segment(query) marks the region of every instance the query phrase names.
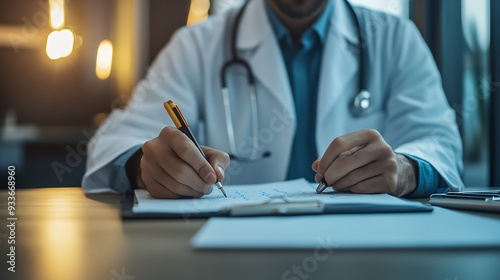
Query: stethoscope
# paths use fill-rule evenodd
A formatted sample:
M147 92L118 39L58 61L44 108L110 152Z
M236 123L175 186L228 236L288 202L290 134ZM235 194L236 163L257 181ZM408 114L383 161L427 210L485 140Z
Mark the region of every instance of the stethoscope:
M239 57L236 50L236 40L242 16L247 5L251 1L246 1L245 3L237 14L230 32L230 45L231 57L223 65L220 71L222 90L221 90L230 149L230 157L236 161L251 162L263 158L269 157L272 153L267 151L259 155L258 127L257 103L254 74L248 62ZM253 147L251 155L247 157L240 156L237 150L234 129L231 114L231 107L227 85L226 76L228 68L238 66L243 67L247 75L248 91L250 102L252 122L252 135ZM364 66L364 49L362 46L362 38L360 22L351 4L346 0L345 1L355 21L357 34L359 45L359 78L358 83L360 91L355 95L350 103L350 111L356 117L362 116L372 107L372 97L366 86L365 81L366 68Z

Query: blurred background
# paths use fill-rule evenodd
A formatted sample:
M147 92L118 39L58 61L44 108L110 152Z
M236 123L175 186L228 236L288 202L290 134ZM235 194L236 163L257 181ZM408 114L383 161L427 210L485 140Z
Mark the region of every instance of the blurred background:
M79 186L85 169L86 145L96 128L113 108L123 106L129 98L134 86L145 74L149 65L177 28L203 21L210 14L224 13L228 9L242 4L243 0L2 0L0 5L0 179L5 183L7 166L14 165L17 171L17 187ZM429 45L442 75L444 87L451 105L455 109L464 145L465 174L463 178L467 187L500 186L500 111L495 108L500 108L500 0L351 0L353 4L366 6L413 20Z

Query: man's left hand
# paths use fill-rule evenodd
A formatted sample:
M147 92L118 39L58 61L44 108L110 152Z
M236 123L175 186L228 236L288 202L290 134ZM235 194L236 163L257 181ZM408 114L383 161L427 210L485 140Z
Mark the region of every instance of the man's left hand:
M401 154L395 153L392 149L385 141L378 131L374 130L362 130L338 137L332 141L323 156L317 159L312 165L313 170L317 172L315 180L320 183L324 178L328 185L339 191L349 190L354 193L388 193L395 196L402 196L413 192L417 186L416 171L417 166L412 160Z

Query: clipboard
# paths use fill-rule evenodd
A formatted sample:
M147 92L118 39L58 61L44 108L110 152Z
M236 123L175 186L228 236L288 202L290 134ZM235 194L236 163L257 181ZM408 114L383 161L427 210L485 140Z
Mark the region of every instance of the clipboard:
M133 206L137 202L133 193L127 193L122 202L122 209L121 214L123 219L203 219L213 217L244 217L267 216L288 216L311 215L338 214L355 214L378 213L397 213L420 212L429 212L433 211L433 207L416 201L408 201L408 203L393 205L389 205L377 203L356 203L334 204L326 204L320 201L290 201L284 197L279 196L273 197L262 203L240 205L236 205L216 211L211 211L195 213L179 213L157 212L133 212Z
M487 191L472 191L454 192L450 192L442 194L435 194L431 195L429 203L436 206L458 209L470 210L488 212L493 212L500 213L500 190L489 190Z

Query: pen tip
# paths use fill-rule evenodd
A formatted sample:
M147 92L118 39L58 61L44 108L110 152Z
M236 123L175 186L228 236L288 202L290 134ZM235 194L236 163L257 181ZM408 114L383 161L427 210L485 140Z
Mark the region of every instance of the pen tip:
M328 184L324 181L326 180L322 180L319 184L316 190L316 193L319 194L323 192L328 186Z
M217 188L221 191L226 198L227 198L227 196L225 190L224 190L222 185L220 181L217 181L216 184Z

